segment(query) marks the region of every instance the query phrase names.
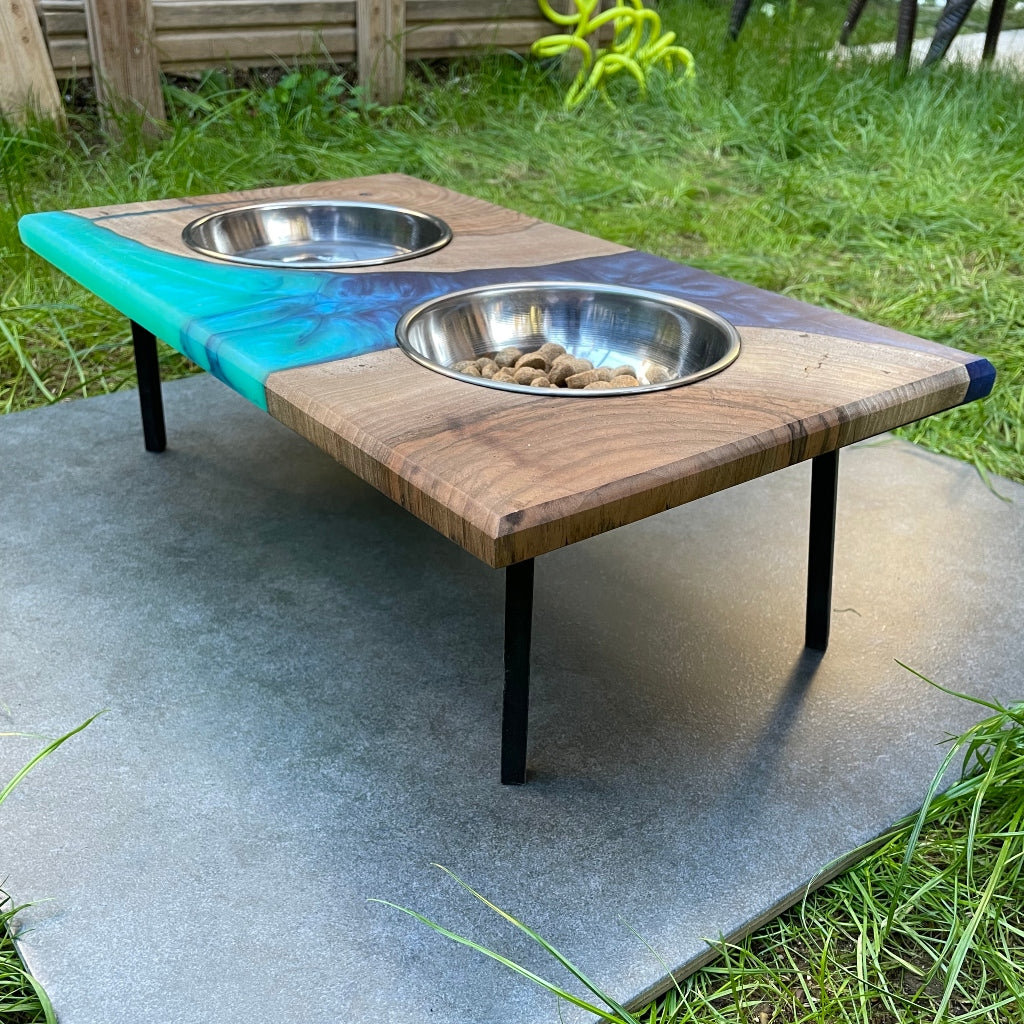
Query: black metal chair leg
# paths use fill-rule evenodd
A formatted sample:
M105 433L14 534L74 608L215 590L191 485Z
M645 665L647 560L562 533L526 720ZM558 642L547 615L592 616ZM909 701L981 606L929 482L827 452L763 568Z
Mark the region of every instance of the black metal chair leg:
M838 472L838 450L812 458L812 468L805 642L807 647L824 652L828 646L831 617L832 589Z
M731 11L728 29L729 40L736 41L748 14L752 0L734 0Z
M922 63L923 67L928 66L940 60L944 57L974 6L975 0L953 0L953 2L948 2L936 25L932 41Z
M986 32L982 57L983 61L992 61L996 54L999 35L1001 31L1006 9L1006 0L992 0Z
M501 784L523 784L526 780L526 762L528 727L530 658L534 573L534 559L530 558L506 567L504 670L501 757Z
M917 15L917 0L900 0L900 4L898 9L894 59L895 65L904 74L908 70L914 39Z
M166 449L166 437L156 340L155 335L131 320L131 328L146 451L161 452Z
M842 26L839 38L839 44L843 46L848 46L850 37L856 27L863 12L866 6L867 0L850 0L846 17Z

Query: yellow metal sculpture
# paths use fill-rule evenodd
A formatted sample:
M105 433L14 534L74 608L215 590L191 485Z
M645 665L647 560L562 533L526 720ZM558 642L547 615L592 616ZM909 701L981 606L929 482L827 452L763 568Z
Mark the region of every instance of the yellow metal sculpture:
M625 71L635 79L641 91L646 91L648 70L659 65L671 72L679 66L686 77L694 76L694 60L690 51L675 43L675 32L663 32L658 14L644 6L643 0L616 0L615 6L600 11L601 0L574 0L576 14L562 14L553 10L548 0L537 0L546 18L568 30L543 37L532 45L532 54L545 58L561 56L575 50L581 57L581 67L568 89L564 103L567 110L578 106L596 89L604 90L605 80L614 73ZM610 22L615 32L609 47L597 47L596 54L587 39Z

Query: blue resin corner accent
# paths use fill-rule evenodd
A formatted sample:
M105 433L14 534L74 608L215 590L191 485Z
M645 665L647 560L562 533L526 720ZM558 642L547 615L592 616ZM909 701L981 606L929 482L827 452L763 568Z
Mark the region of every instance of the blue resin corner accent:
M993 389L996 377L996 371L993 365L986 359L980 357L973 362L969 363L967 367L970 377L968 390L961 404L966 404L985 397L989 395Z

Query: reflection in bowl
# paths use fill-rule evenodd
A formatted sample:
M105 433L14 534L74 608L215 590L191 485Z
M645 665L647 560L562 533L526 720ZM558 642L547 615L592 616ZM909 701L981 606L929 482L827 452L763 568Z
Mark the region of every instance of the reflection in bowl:
M246 265L281 268L328 269L379 265L419 257L445 246L452 238L450 227L436 217L402 208L377 204L327 200L296 200L253 204L209 214L190 223L183 231L184 244L204 255Z
M475 384L537 395L589 397L639 393L677 387L720 372L737 358L741 346L738 331L718 314L683 300L633 288L585 283L529 282L480 287L444 295L422 304L404 314L396 328L397 344L413 359L432 370ZM545 345L562 347L575 358L588 360L597 368L634 367L638 385L594 390L556 387L539 387L479 376L454 369L457 364L493 356L509 346L530 353Z

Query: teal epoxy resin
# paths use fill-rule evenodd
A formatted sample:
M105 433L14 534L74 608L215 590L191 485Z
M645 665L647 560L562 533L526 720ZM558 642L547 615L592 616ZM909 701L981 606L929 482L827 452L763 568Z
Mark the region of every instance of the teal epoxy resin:
M19 230L24 243L91 291L265 410L264 381L274 371L361 354L394 345L395 306L404 308L413 298L396 294L392 275L348 275L232 266L167 253L126 238L82 216L60 212L29 215L20 221Z
M23 242L54 265L263 409L267 408L265 381L274 372L358 355L395 346L394 328L403 313L425 300L453 291L494 283L536 280L584 281L635 286L700 303L739 326L768 327L834 335L845 339L936 352L967 367L971 382L963 402L983 397L991 390L995 372L987 360L644 253L632 251L533 266L442 272L408 269L358 273L248 267L171 254L124 237L81 215L54 212L28 215L18 223Z

